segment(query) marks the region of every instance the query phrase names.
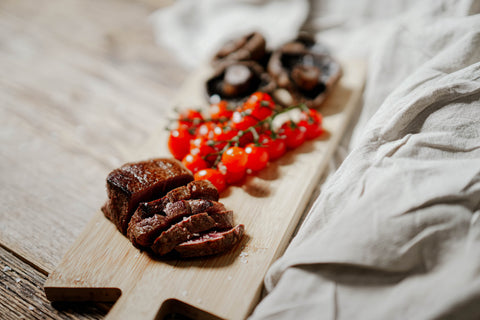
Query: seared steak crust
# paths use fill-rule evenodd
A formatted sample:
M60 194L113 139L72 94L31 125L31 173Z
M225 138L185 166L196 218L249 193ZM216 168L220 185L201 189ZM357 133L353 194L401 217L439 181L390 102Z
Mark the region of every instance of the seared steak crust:
M149 201L162 197L167 192L182 185L186 184L193 180L193 176L191 172L185 168L180 161L173 159L153 159L135 163L128 163L119 168L112 171L107 177L107 193L109 199L102 209L106 217L112 221L123 234L125 234L131 217L140 202Z

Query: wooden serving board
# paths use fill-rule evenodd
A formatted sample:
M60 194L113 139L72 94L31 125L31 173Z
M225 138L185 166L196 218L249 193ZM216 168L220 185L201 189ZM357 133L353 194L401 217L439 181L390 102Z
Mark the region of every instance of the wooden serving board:
M321 109L327 133L315 141L310 141L276 161L256 175L249 176L244 186L231 186L223 193L220 201L235 212L235 222L245 224L246 235L236 249L222 255L212 257L186 260L157 260L133 247L99 211L90 222L44 285L45 292L49 300L117 301L107 315L107 319L162 319L168 313L181 313L195 319L245 319L258 302L267 269L284 251L316 185L325 169L347 126L363 90L365 75L365 65L357 61L346 61L342 63L343 75ZM190 79L180 91L182 98L177 101L179 106L205 106L202 90L205 72ZM136 161L151 157L168 156L166 148L166 132L158 131L141 151L132 153L131 160Z

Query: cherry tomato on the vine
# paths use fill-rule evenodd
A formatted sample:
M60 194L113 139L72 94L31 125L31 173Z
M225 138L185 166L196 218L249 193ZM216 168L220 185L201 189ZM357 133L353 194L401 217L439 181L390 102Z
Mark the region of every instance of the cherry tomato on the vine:
M224 176L227 184L229 185L234 184L239 182L244 178L246 174L246 170L245 169L237 172L233 172L228 170L225 165L221 162L219 163L218 164L218 169Z
M209 145L209 141L205 138L201 137L198 137L191 140L190 143L189 153L200 156L207 160L208 162L212 162L215 160L216 156L215 154L216 150L213 146Z
M246 106L249 106L253 104L253 105L257 103L261 104L265 107L269 107L270 109L274 109L275 105L272 98L268 93L260 92L256 92L249 96L249 97L245 103Z
M269 156L266 148L262 146L258 146L254 143L250 143L245 147L245 151L247 155L247 161L246 168L253 171L257 171L261 170L266 167L269 160Z
M322 124L322 116L317 110L310 108L309 107L308 111L302 111L300 115L300 120L310 120L313 122L317 123Z
M233 113L233 111L229 109L228 102L224 100L221 100L220 102L211 105L209 111L210 116L212 120L217 121L222 120L226 120L230 119Z
M241 111L235 111L232 116L232 127L238 130L245 130L257 124L257 120L251 116L248 115Z
M197 137L203 137L208 139L212 139L213 137L213 132L216 126L216 124L211 122L206 122L197 127L195 132Z
M246 165L247 161L247 155L243 148L234 146L227 149L222 155L221 160L223 164L224 164L228 171L235 172L239 172L245 170Z
M299 147L305 141L306 135L306 129L303 127L301 127L291 121L287 121L282 125L280 130L281 134L285 136L285 142L287 146L287 148L293 149Z
M199 111L191 109L188 109L179 114L179 127L191 128L194 127L198 126L203 120L203 116L202 115Z
M308 141L309 140L319 137L324 131L323 127L319 123L311 122L307 120L300 120L298 124L299 127L304 127L305 129L305 137Z
M181 160L189 152L190 146L190 140L195 137L191 134L190 134L188 129L184 128L178 128L170 131L168 142L168 147L171 153L176 159Z
M267 93L257 92L249 97L243 106L243 110L256 120L259 121L263 120L272 115L275 105L271 97Z
M286 146L285 139L278 137L276 139L272 139L272 137L267 134L262 134L259 139L259 143L264 147L267 152L269 156L269 160L272 161L279 158L280 157L286 152Z
M202 169L195 173L194 175L194 179L197 180L208 180L217 188L218 192L222 192L226 187L226 183L224 175L219 171L215 169L211 168L206 168L208 169Z
M189 153L183 158L182 162L186 168L195 173L200 170L208 167L208 163L199 155L197 154L193 154Z
M313 139L321 135L324 131L322 125L322 115L317 111L310 108L308 112L304 111L301 113L300 118L298 125L299 126L305 127L306 131L306 139Z
M235 137L238 133L238 130L232 128L228 126L218 126L214 128L213 133L213 140L218 141L228 141Z

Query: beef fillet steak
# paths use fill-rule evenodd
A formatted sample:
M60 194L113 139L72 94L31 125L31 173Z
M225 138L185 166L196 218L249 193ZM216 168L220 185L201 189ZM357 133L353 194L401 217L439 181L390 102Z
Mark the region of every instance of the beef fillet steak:
M110 173L107 178L107 188L108 200L102 209L106 217L112 221L122 233L126 235L136 247L146 250L160 256L173 252L181 256L190 257L196 257L215 254L230 250L240 241L244 232L244 225L234 226L233 212L218 201L219 197L218 190L208 181L193 181L192 173L184 167L182 163L174 159L153 159L136 163L128 163Z

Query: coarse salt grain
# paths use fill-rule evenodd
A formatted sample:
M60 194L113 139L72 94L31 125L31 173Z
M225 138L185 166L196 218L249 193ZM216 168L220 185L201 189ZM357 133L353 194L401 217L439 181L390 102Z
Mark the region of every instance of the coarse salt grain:
M33 306L29 306L28 308L31 312L32 310L33 312L34 308Z
M5 266L3 269L3 272L7 272L12 270L9 266Z
M242 251L239 256L240 256L240 262L244 264L248 263L248 259L246 257L249 255L247 254L249 253L245 252Z
M21 281L21 279L19 278L17 278L15 279L16 283L22 282Z

